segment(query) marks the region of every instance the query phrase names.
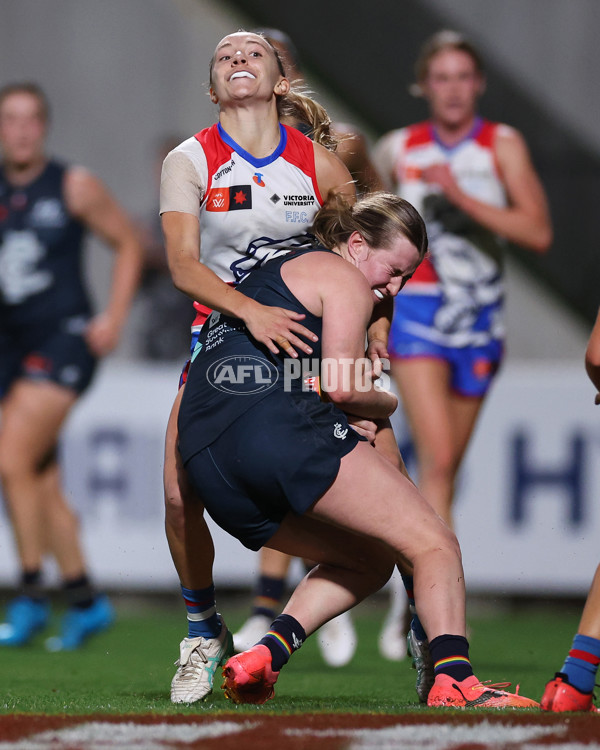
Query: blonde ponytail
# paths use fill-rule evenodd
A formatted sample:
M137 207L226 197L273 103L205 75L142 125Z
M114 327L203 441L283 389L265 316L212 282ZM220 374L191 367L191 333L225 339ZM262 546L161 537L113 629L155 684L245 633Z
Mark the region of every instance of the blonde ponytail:
M311 139L332 151L336 150L339 141L331 131L331 120L325 108L311 97L308 89L294 82L287 94L278 98L278 110L280 119L289 118L306 124L310 129L310 135Z

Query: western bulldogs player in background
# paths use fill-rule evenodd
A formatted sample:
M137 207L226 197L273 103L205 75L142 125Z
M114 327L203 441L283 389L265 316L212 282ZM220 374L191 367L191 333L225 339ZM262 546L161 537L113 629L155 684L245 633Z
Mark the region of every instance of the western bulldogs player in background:
M390 132L378 142L375 153L384 178L422 213L428 227L431 254L396 302L390 345L396 379L407 411L419 461L419 487L445 521L452 524L451 505L455 475L485 395L502 357L502 255L504 239L542 253L551 245L552 233L545 196L521 134L509 126L488 121L477 116L476 105L485 85L481 56L468 41L455 31L441 31L426 42L416 66L418 92L429 102L430 120Z
M60 635L47 640L49 650L77 649L87 637L108 627L115 616L107 597L97 594L90 582L80 541L77 520L62 491L57 456L57 442L66 417L92 379L97 359L109 353L117 344L137 286L142 256L133 228L120 206L97 178L81 167L67 166L49 158L44 151L49 121L49 106L44 92L34 83L11 84L0 90L0 297L0 475L4 500L13 529L22 572L19 595L9 603L5 622L0 625L0 646L24 645L49 624L49 604L42 585L42 566L46 553L55 557L62 577L67 606ZM105 310L94 317L82 277L82 243L89 229L116 252L111 293Z

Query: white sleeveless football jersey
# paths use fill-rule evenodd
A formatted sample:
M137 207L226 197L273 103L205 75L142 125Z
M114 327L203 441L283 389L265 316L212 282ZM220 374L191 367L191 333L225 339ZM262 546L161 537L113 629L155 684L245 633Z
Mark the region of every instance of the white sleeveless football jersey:
M170 153L165 161L161 191L161 214L168 210L191 212L198 216L201 228L200 260L227 283L238 283L253 269L263 264L280 252L305 244L314 216L323 202L317 186L313 142L294 128L280 125L280 143L269 157L258 159L244 150L217 123L186 140ZM180 162L177 168L179 177L168 182L169 160ZM182 170L181 163L183 155L189 162ZM181 186L181 174L189 184ZM195 304L196 310L206 310L203 306Z
M501 268L502 240L469 219L445 199L439 186L425 182L422 177L423 169L435 164L448 164L461 190L479 201L498 207L507 206L507 200L496 159L494 145L497 133L506 126L478 118L471 133L455 146L448 147L439 140L431 123L426 121L393 132L389 138L387 148L393 164L392 171L397 193L414 205L426 221L430 244L431 257L423 262L403 293L426 293L428 286L432 294L446 272L453 281L471 284L481 281L491 282L494 288L482 289L482 294L489 298L480 300L483 304L497 298L502 293L497 281Z

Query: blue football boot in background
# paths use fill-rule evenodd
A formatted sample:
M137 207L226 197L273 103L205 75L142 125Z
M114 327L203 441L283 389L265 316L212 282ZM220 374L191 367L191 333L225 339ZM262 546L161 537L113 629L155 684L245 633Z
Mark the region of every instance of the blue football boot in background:
M96 597L91 605L85 608L69 607L63 618L60 635L46 639L46 648L50 651L74 650L80 647L91 635L102 632L110 627L116 618L113 606L105 595Z
M0 646L22 646L30 642L36 634L47 626L50 616L50 607L48 601L33 598L26 596L19 596L8 602L6 613L6 621L0 624Z

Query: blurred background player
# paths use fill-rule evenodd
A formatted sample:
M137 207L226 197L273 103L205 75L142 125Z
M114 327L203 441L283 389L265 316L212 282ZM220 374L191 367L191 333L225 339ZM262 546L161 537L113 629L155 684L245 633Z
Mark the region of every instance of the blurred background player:
M302 323L303 316L285 309L262 305L238 293L233 285L275 255L311 240L307 234L317 209L332 192L340 191L352 202L356 193L346 166L322 143L333 146L327 114L315 101L292 91L277 52L261 35L241 31L224 38L217 46L210 65L210 96L219 109L218 122L183 142L165 158L161 183L161 216L169 265L175 286L195 301L197 316L192 329L192 350L202 325L212 309L241 318L256 339L274 353L282 349L297 357L296 349L310 353L314 336ZM188 618L188 635L181 641L178 668L171 685L171 701L193 703L211 694L216 666L228 656L231 636L216 609L212 571L214 548L198 497L189 489L177 448L177 417L184 385L175 400L167 430L164 472L167 540L180 581ZM279 123L284 114L305 120L313 135L313 142L295 129Z
M555 712L576 711L585 711L598 712L598 708L593 704L593 694L600 658L600 564L596 570L587 598L579 625L570 650L561 669L546 686L541 702L542 710ZM585 358L586 371L596 389L595 404L600 405L600 312L599 312L588 343Z
M148 214L137 219L136 223L139 233L139 239L144 251L144 263L136 305L137 328L135 339L140 348L139 354L142 358L155 361L182 361L189 349L189 327L182 326L182 321L188 319L191 325L193 311L189 302L189 298L174 287L168 267L165 251L158 206L153 204L153 208ZM163 161L169 152L184 139L171 135L161 138L154 152L154 163L156 179L152 196L156 200Z
M0 476L4 500L13 530L21 568L20 594L8 604L5 622L0 627L0 646L25 645L49 623L49 604L42 586L42 565L46 552L55 558L61 575L67 606L60 635L46 641L51 650L78 648L86 637L109 626L113 619L113 608L106 597L96 593L90 581L80 543L77 519L62 492L57 454L59 436L69 412L91 381L97 360L114 349L118 342L137 286L142 256L132 225L117 202L97 178L81 167L68 166L49 158L44 151L50 115L46 96L35 83L17 83L0 89L0 302ZM94 317L82 278L82 250L86 230L90 230L116 252L110 297L104 312Z
M254 599L250 616L233 636L235 649L241 652L253 645L266 631L281 607L286 596L286 582L292 558L269 548L263 548L260 553L260 570L254 593ZM344 123L332 122L331 130L338 140L336 152L351 173L359 195L382 189L383 184L370 158L365 136L354 127ZM345 665L353 658L357 645L357 636L350 613L346 612L325 624L316 635L322 657L328 665L336 667ZM303 87L305 82L297 49L289 35L279 29L266 28L258 30L278 52L283 63L286 75L293 85ZM391 620L389 634L385 626L380 641L382 652L389 658L397 658L405 653L404 637L399 645L395 638L396 628ZM282 121L299 129L310 137L310 129L305 122L289 117ZM304 566L307 570L312 566L310 561L305 561Z
M389 132L376 145L373 157L387 186L412 203L426 220L431 256L423 262L401 296L397 296L389 343L392 371L409 424L416 452L419 491L451 527L455 480L487 392L500 365L504 343L502 257L506 240L538 253L546 252L553 238L546 198L522 135L510 126L485 120L477 114L477 103L486 85L480 52L460 33L444 29L426 41L417 60L415 93L425 99L429 108L429 120ZM423 630L415 636L412 630L413 652L426 640Z

